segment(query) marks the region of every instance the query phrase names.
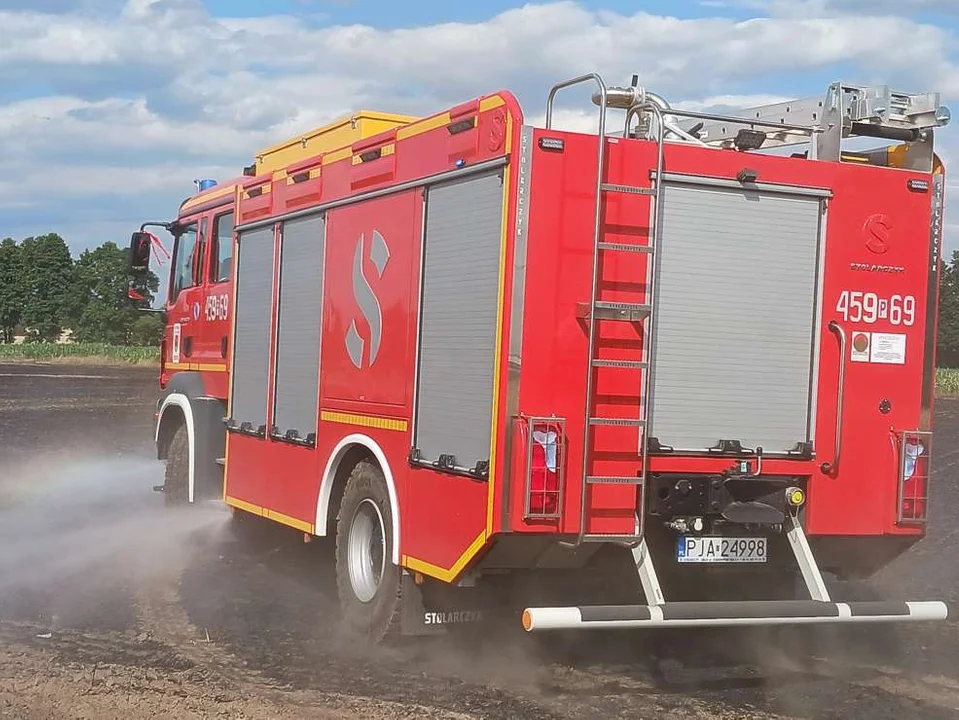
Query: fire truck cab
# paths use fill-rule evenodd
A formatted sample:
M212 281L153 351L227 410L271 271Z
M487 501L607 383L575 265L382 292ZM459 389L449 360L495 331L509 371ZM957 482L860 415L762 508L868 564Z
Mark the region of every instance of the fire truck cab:
M166 494L177 503L220 497L237 513L259 515L312 536L336 535L337 583L347 626L377 640L391 629L471 620L489 603L507 606L530 632L560 628L878 622L945 619L940 601L843 602L832 599L822 574L870 575L924 537L927 511L944 179L933 136L950 118L937 96L834 83L819 97L721 115L680 110L637 84L613 88L591 73L556 85L548 94L545 128L530 126L511 92L494 92L422 119L366 112L262 152L242 176L187 199L169 229L175 237L156 433L158 455L167 459ZM556 94L581 83L593 86L597 133L559 131L552 122ZM143 228L131 238L135 267L142 267L157 239ZM881 147L853 149L864 137Z

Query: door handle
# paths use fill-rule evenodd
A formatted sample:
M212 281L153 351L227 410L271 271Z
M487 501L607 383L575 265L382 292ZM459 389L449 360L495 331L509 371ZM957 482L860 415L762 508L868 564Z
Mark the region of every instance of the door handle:
M847 336L845 330L834 320L827 325L828 329L839 339L840 359L838 381L836 419L834 456L832 462L825 462L820 466L823 473L829 475L835 475L839 469L841 456L841 437L844 403L845 377L847 346Z

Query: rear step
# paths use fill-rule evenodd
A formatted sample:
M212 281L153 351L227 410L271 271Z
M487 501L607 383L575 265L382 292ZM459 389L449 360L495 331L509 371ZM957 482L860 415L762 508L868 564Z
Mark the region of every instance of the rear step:
M947 605L938 601L908 602L853 602L785 601L708 602L667 602L660 605L636 605L528 608L523 612L523 626L528 632L578 628L587 629L684 627L699 626L722 627L746 625L773 625L827 623L860 623L941 621L948 617Z
M647 604L546 607L526 607L522 616L523 627L528 632L570 629L615 629L754 626L816 624L941 621L948 619L948 607L941 601L895 601L839 602L831 599L803 530L793 511L785 519L786 535L809 594L809 600L783 600L666 602L649 550L644 539L632 538L639 543L631 549ZM612 536L585 535L592 541L616 542Z

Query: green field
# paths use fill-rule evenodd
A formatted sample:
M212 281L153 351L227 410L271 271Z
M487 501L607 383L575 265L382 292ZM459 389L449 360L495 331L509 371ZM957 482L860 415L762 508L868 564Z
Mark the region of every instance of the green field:
M23 344L0 344L0 362L30 361L47 362L64 362L95 365L154 365L158 363L159 349L154 346L141 347L137 346L116 346L98 343L51 344L47 343L25 343Z
M936 383L936 389L937 395L944 397L959 397L959 369L951 368L941 368L937 370Z
M32 361L45 362L64 362L95 365L156 365L159 357L158 347L152 346L145 347L131 346L118 346L96 343L57 344L39 343L28 343L26 344L0 344L0 362ZM941 368L937 370L936 385L937 395L945 397L959 397L959 369Z

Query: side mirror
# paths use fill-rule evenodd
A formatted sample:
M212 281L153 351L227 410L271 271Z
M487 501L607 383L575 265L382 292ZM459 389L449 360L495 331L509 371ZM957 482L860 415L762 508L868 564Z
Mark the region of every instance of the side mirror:
M131 281L128 286L127 294L127 298L135 302L138 302L146 299L144 295L143 295L135 288L135 284Z
M147 299L136 287L135 281L130 280L128 284L127 291L127 298L134 304L138 303ZM136 306L136 310L139 312L148 313L159 313L161 314L165 312L164 308L153 308Z
M152 239L150 233L142 231L133 232L130 243L130 270L132 274L137 275L144 273L148 270L151 253Z

